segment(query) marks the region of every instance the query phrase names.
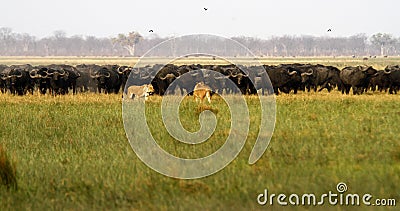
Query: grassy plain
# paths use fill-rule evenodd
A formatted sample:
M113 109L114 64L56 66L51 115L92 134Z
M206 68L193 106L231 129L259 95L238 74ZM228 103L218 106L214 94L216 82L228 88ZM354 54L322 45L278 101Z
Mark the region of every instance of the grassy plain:
M180 210L199 209L203 210L228 209L244 210L268 208L257 205L256 196L266 188L272 193L311 193L320 194L336 190L336 183L343 182L347 183L349 193L370 193L375 197L400 199L400 143L398 137L400 133L400 97L383 94L356 96L343 96L336 92L315 94L283 95L277 97L277 123L271 142L262 159L252 166L246 164L257 133L259 108L254 98L248 98L252 124L245 148L233 162L217 174L201 179L189 181L168 178L155 172L144 165L133 152L125 135L121 115L121 100L119 95L86 95L54 97L46 96L29 96L19 97L0 95L0 116L3 121L0 130L0 140L12 159L16 161L18 190L0 189L0 209L112 209L116 208L146 210L151 209L162 210L167 209ZM159 144L172 154L188 156L209 154L217 149L230 127L223 122L230 117L222 100L216 100L211 107L216 110L220 125L214 137L215 144L204 143L203 147L192 149L186 145L174 143L163 128L159 117L150 118L149 123ZM198 125L190 123L197 121L197 106L190 98L182 104L182 124L191 131L198 130ZM158 111L161 99L157 98L148 103L150 113ZM297 208L322 208L318 207L301 206ZM328 206L324 208L342 209ZM273 205L275 209L283 208ZM361 207L362 209L378 207Z
M0 143L16 166L18 190L8 190L0 185L0 210L27 210L69 209L88 210L97 209L152 210L265 210L271 208L275 210L299 209L364 210L375 210L398 209L400 198L400 96L376 93L357 96L344 96L336 92L302 93L295 95L277 95L276 127L268 149L256 164L248 166L247 161L256 137L259 123L259 106L253 97L247 97L251 119L250 133L244 149L233 162L217 174L197 180L179 180L166 177L150 169L141 162L132 150L125 135L122 119L121 95L90 94L71 95L55 97L35 95L22 97L0 94ZM267 188L270 193L300 194L311 193L318 195L331 191L336 192L336 184L344 181L348 187L347 193L372 194L374 198L396 199L397 207L353 206L315 206L281 207L275 204L262 206L257 204L257 196ZM220 146L229 129L227 108L222 100L216 99L211 106L219 121L213 142L203 144L198 148L176 143L168 136L157 114L148 121L159 144L171 153L189 157L209 154ZM198 111L203 109L189 99L181 105L182 125L190 131L197 130ZM154 114L159 110L161 98L155 96L148 105L148 114ZM68 61L64 59L26 60L21 59L21 63L47 64ZM314 63L313 59L295 61L275 59L270 63ZM130 64L131 59L118 60L102 59L106 63ZM78 58L69 60L69 64L90 63ZM3 64L16 64L20 60L12 58ZM352 64L348 57L342 65ZM343 63L336 58L336 67ZM384 66L388 61L374 64ZM331 64L323 58L324 64ZM399 64L399 59L392 62Z

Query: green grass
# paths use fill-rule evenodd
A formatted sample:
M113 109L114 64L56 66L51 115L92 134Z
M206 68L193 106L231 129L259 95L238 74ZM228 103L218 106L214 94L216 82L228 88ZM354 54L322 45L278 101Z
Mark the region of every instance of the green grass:
M261 159L251 167L247 162L257 134L256 129L259 123L259 107L254 98L248 97L249 110L252 124L246 145L237 158L223 170L212 176L191 181L168 178L150 169L141 162L132 150L126 137L121 116L121 95L86 95L53 97L47 96L22 96L0 95L0 142L16 162L18 190L0 189L0 210L29 209L39 210L56 209L73 209L188 210L264 210L268 208L257 205L256 196L266 188L272 193L311 193L320 194L336 190L336 184L343 181L348 185L348 193L370 193L376 198L395 198L398 205L400 198L400 126L400 99L398 95L379 94L356 96L343 96L337 92L329 93L316 93L277 96L276 127L270 145ZM155 116L148 121L158 143L171 153L188 157L194 157L208 154L218 148L229 130L227 108L221 99L214 99L212 105L200 106L189 99L181 105L182 126L193 132L200 128L196 120L199 112L207 108L215 111L219 122L212 142L193 147L173 142L163 127L158 113L161 98L153 98L148 104L147 113ZM326 207L326 208L347 210L354 207ZM360 210L378 208L361 206ZM282 207L284 208L312 208L314 207ZM283 209L275 205L275 209Z

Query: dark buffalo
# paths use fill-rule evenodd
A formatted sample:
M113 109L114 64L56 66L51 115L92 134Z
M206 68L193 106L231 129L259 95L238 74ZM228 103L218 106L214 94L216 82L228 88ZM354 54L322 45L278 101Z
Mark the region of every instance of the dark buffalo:
M0 89L1 93L5 93L7 89L5 80L1 79L6 76L4 72L5 69L9 67L5 65L0 65Z
M159 92L160 95L164 95L166 92L168 88L173 82L177 78L176 74L171 73L167 73L164 77L157 78L158 80L157 86L159 90L160 94ZM173 93L175 89L173 88L171 88L171 90ZM175 86L176 88L176 83Z
M39 66L41 67L37 67L31 71L30 72L29 74L33 81L36 83L40 93L42 94L46 94L47 91L51 89L50 81L50 77L48 77L48 69L47 67Z
M297 76L297 71L293 70L289 70L283 67L268 66L264 66L264 67L266 70L271 81L274 91L274 93L278 95L280 89L284 89L285 86L286 88L288 84L293 81L293 78Z
M68 88L71 89L73 94L77 94L77 79L81 77L81 75L79 71L75 67L68 65L62 65L60 68L64 70L66 72L67 76L67 80Z
M135 85L140 86L145 84L149 84L154 76L154 71L152 66L144 66L146 67L134 68L130 68L130 84L128 85ZM121 86L125 86L124 82L121 82L124 84Z
M62 69L57 69L47 68L46 75L47 73L47 78L51 79L50 80L50 93L54 96L59 95L63 95L68 94L69 83L68 80L68 72Z
M302 79L301 74L305 72L309 71L309 69L313 67L311 64L303 64L295 63L293 64L282 64L277 67L280 68L285 68L288 72L292 73L296 72L296 73L292 75L290 80L284 85L280 88L281 91L285 93L290 93L291 90L293 90L295 95L296 93L297 95L298 90L306 91L305 90L306 87L309 92L311 88L311 85L309 84L302 83Z
M77 79L82 76L75 67L67 65L49 65L47 66L40 66L34 69L30 73L30 77L35 81L39 88L40 94L44 94L48 91L53 95L57 95L62 94L60 95L68 94L70 89L72 89L73 94L77 94Z
M232 71L233 72L236 71L237 67L236 66L232 64L233 65L216 65L212 67L213 70L223 75L218 75L215 79L217 84L219 84L220 90L217 92L222 93L225 89L225 93L228 94L234 93L236 89L234 87L230 87L230 85L232 86L233 84L226 80L230 80Z
M369 86L368 88L372 91L374 92L377 90L381 92L384 91L386 92L389 87L390 89L390 80L391 82L390 76L391 72L392 71L384 69L386 70L381 70L377 71L377 76L370 79Z
M81 92L88 92L88 91L92 92L96 92L97 88L97 84L95 80L94 80L90 77L90 73L98 70L101 69L101 66L97 65L91 65L81 64L76 66L77 71L79 72L80 76L81 77L77 78L76 83L77 90Z
M164 95L168 87L179 75L178 71L177 73L178 66L172 64L168 64L162 67L156 66L158 67L154 67L156 72L155 77L151 83L155 89L155 93L156 93L161 96Z
M247 73L248 77L247 94L257 94L260 89L263 95L264 95L266 90L268 92L273 90L267 90L273 87L267 86L270 84L268 78L267 72L265 70L263 66L251 66L249 67L245 67L244 69Z
M207 85L214 91L220 94L223 94L223 90L228 86L228 84L226 80L229 80L229 76L222 75L220 72L214 71L209 71L205 74L204 74L206 85ZM211 67L207 67L210 68L207 70L212 70L215 68Z
M197 83L198 82L204 81L204 71L200 70L191 70L191 71L177 77L175 83L172 83L172 87L170 88L169 89L173 91L175 88L175 84L179 87L180 90L182 95L184 95L184 91L186 91L187 94L191 95L193 90Z
M321 91L325 88L330 92L335 86L341 86L340 74L340 70L336 68L331 66L316 65L311 67L310 67L307 72L305 72L301 73L302 81L305 85L306 86L313 87L316 93L318 85L321 88L317 91Z
M400 66L398 65L394 65L396 66L389 66L385 68L385 71L387 71L389 75L390 86L389 87L389 93L391 94L396 93L396 95L400 87Z
M11 93L12 94L25 95L28 90L32 95L33 93L34 85L30 79L28 71L25 70L18 67L11 67L2 72L4 73L2 77L0 78L5 81L6 86Z
M247 73L249 71L245 68L247 67L237 67L239 66L236 67L229 70L231 70L230 72L229 79L234 82L239 89L242 94L250 94L251 92L251 88L252 84L249 78L249 75L243 72L244 69ZM252 87L252 89L254 94L254 87ZM236 89L231 89L234 90Z
M133 69L132 67L126 66L121 66L117 68L117 72L119 75L121 83L121 88L124 89L127 81L130 74ZM140 74L140 77L138 78L143 78ZM142 74L144 74L145 70L144 70ZM148 67L143 68L145 69Z
M91 73L90 77L96 80L98 93L102 93L102 89L106 94L111 93L113 93L118 94L121 86L121 81L118 73L115 71L111 69L111 70L106 67L102 67L101 69L95 70Z
M345 67L340 73L340 78L343 84L342 93L345 94L343 93L349 94L350 88L354 89L353 90L353 94L362 94L364 91L368 86L371 78L377 76L377 70L370 66L366 67L356 66L358 67Z

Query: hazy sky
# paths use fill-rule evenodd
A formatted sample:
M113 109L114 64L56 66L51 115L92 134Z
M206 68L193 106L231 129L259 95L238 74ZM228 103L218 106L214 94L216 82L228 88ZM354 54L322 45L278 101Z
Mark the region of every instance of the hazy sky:
M55 30L63 30L69 35L93 35L101 37L108 37L134 30L145 36L150 36L149 30L151 29L160 36L167 36L200 33L208 33L230 37L240 35L267 38L274 35L304 35L327 36L347 36L362 33L369 35L379 32L391 33L396 36L400 36L400 1L396 0L279 0L275 1L265 0L233 0L229 1L213 0L198 0L194 1L184 0L113 0L109 1L101 0L10 0L1 2L0 27L10 27L16 32L29 33L38 37L51 36ZM327 28L332 28L332 32L327 32ZM204 11L205 6L208 10Z

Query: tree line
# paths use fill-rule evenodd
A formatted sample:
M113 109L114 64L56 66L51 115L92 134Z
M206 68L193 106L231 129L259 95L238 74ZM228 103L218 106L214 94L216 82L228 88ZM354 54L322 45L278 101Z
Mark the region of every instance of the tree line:
M11 28L3 27L0 30L0 56L140 56L146 53L149 49L162 42L172 38L173 37L160 37L155 34L149 37L144 37L137 32L133 31L125 34L119 34L114 37L102 37L75 35L69 36L63 31L56 31L50 36L42 38L38 38L26 33L15 33ZM386 33L378 33L369 37L364 34L359 34L347 37L322 37L302 35L298 36L275 36L265 39L241 36L234 37L230 38L239 42L251 50L257 56L275 57L310 56L396 56L400 55L400 38ZM214 47L225 55L234 56L240 55L239 49L231 48L223 39L213 43ZM160 49L156 52L152 52L156 56L172 55L168 51L178 51L179 47L190 48L192 44L187 40L188 44L180 43L185 46L172 46L168 49ZM189 49L194 53L200 49Z

